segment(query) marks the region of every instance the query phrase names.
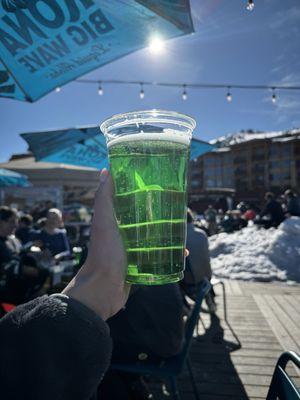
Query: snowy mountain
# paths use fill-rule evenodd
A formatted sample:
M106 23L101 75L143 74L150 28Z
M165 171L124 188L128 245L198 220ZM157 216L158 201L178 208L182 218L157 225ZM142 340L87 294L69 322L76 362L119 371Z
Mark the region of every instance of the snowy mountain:
M300 128L290 130L286 131L265 132L249 130L231 134L214 139L210 141L210 144L214 145L218 147L223 147L230 146L248 141L260 139L278 139L287 140L295 136L300 139Z

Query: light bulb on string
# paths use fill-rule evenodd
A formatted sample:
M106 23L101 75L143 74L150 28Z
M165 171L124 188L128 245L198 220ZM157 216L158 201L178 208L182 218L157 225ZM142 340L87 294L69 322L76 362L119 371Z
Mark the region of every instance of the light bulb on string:
M61 86L60 88L59 86L55 88L55 92L57 92L57 93L61 91Z
M275 104L277 100L277 97L275 92L275 88L273 88L272 91L273 91L271 101L272 99L272 103Z
M185 101L187 100L187 98L186 85L183 85L182 100Z
M230 102L232 101L232 94L230 92L230 87L228 87L228 91L226 97L227 101Z
M248 0L248 2L246 8L248 11L252 11L254 8L254 4L253 0Z
M140 86L141 87L139 95L140 99L144 99L145 95L143 88L143 83L141 83Z
M101 96L104 94L104 90L103 90L101 82L100 81L98 88L98 95Z

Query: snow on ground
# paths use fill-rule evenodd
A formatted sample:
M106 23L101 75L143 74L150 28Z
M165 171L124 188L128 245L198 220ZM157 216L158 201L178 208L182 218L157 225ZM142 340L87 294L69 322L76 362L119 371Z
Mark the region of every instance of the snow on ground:
M277 280L284 281L293 281L300 282L300 217L292 217L284 221L277 229L273 228L267 230L253 226L247 227L231 234L222 233L209 237L212 269L215 276L234 279L264 281L273 281Z

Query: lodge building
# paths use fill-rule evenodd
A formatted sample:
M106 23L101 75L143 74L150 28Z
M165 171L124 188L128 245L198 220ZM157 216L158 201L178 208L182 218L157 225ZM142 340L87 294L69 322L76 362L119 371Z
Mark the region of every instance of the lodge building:
M300 128L285 132L258 132L248 131L210 141L215 146L214 150L192 161L190 165L189 200L192 207L200 212L210 203L223 208L223 203L245 201L259 206L263 203L264 192L269 191L279 194L290 187L300 194Z

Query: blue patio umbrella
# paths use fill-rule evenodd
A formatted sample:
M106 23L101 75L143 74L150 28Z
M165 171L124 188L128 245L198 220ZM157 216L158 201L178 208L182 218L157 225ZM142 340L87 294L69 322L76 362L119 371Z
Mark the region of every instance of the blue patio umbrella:
M37 161L43 161L68 164L95 168L100 169L104 167L108 167L107 150L105 139L98 126L81 127L50 131L25 133L21 134L28 144ZM194 159L207 152L213 149L213 145L193 137L191 145L190 158Z
M35 101L57 87L65 84L88 72L148 45L150 36L156 33L165 40L193 32L193 27L190 11L189 0L42 0L0 0L0 96L31 102Z
M10 170L0 168L0 188L16 186L21 187L25 187L30 186L30 184L26 176Z

